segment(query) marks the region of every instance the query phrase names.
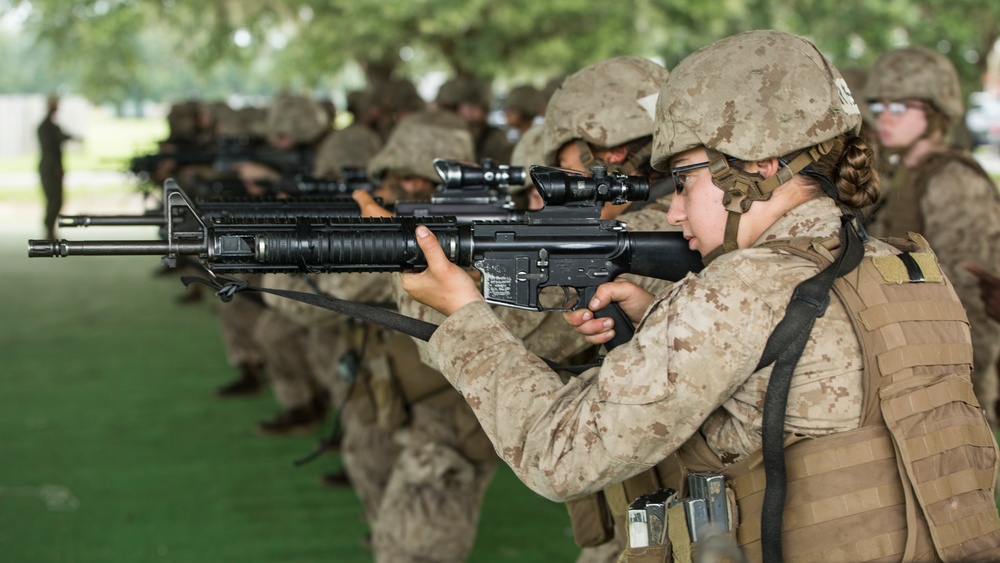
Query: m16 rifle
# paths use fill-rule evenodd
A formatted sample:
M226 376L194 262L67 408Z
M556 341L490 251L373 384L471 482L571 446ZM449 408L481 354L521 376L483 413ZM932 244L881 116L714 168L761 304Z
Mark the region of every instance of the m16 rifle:
M371 193L378 187L377 183L369 179L366 172L363 168L350 168L346 167L341 169L341 176L337 178L321 178L308 175L298 175L273 182L259 180L255 182L270 193L281 193L289 195L304 195L335 194L348 195L356 190L360 190Z
M254 143L249 143L241 139L225 138L212 145L197 149L189 148L176 152L161 152L135 156L130 161L128 170L143 181L147 181L159 174L162 163L170 163L170 170L179 167L196 165L209 167L216 173L223 174L233 172L238 163L249 162L258 162L279 171L283 176L292 177L305 174L312 170L314 157L311 151L299 148L288 150L280 150Z
M582 307L589 302L598 286L624 273L675 281L702 267L701 256L690 250L680 232L629 232L622 222L599 219L603 203L619 204L648 197L649 183L644 177L609 174L605 167L594 166L592 175L535 165L531 170L533 180L547 204L542 210L524 213L518 220L458 222L454 217L332 218L306 217L269 219L218 217L202 222L200 231L173 232L166 241L105 241L29 240L29 257L57 257L88 255L163 255L163 264L173 267L179 255L195 255L213 275L235 273L349 272L422 270L427 264L416 242L415 227L425 225L436 235L449 260L464 268L474 268L482 272L484 296L489 303L525 309L558 311ZM546 306L540 298L545 288L561 287L564 299L558 306ZM171 205L194 205L180 192L175 193ZM617 326L627 326L619 309Z
M192 221L195 216L211 221L218 217L235 217L268 219L279 217L336 217L358 216L358 207L348 195L356 189L371 192L375 187L368 179L364 169L344 168L340 179L296 178L274 183L260 183L265 187L298 193L290 197L254 196L213 196L191 199L173 179L165 180L162 211L154 209L139 215L92 215L58 216L59 227L118 226L166 226L168 217L183 230L200 229L199 223ZM427 202L401 202L394 207L395 215L425 217L453 216L462 224L477 220L516 220L519 216L504 189L511 183L524 183L524 168L499 166L496 173L487 168L450 160L436 159L435 167L442 179L441 190ZM177 204L194 200L190 206Z
M59 216L57 224L61 227L117 226L157 226L165 228L169 225L172 229L163 236L168 239L175 235L169 233L195 232L202 233L205 222L213 222L221 218L242 218L250 220L265 220L277 218L292 219L303 216L328 217L358 216L360 207L347 195L313 195L282 198L267 196L215 197L192 200L173 179L167 179L164 183L163 209L152 209L140 215L122 215L100 216L93 215Z

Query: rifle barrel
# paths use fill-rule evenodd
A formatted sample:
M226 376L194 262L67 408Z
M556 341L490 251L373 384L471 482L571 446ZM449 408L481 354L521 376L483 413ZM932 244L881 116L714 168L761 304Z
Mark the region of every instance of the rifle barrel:
M137 241L131 240L109 241L29 240L29 257L101 256L110 255L165 255L171 253L187 255L195 255L203 253L206 249L204 243L178 243L172 244L160 241Z
M163 226L166 222L162 214L160 215L122 215L100 216L83 215L71 216L60 216L58 219L58 226L63 227L111 226Z

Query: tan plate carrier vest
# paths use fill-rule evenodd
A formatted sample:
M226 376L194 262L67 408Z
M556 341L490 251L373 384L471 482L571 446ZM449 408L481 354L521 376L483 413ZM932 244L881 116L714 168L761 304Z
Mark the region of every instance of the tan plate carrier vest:
M393 431L410 424L410 408L417 403L431 404L437 409L451 411L456 433L454 447L469 460L477 463L497 459L488 437L463 397L440 372L421 362L418 348L412 337L365 322L358 330L367 331L362 368L356 383L352 388L350 398L365 423L377 424L387 431Z
M922 162L912 169L900 168L893 179L890 190L885 197L885 205L880 209L876 220L883 229L881 233L891 236L900 236L904 233L911 231L925 233L925 224L921 204L927 191L931 179L950 163L956 162L965 166L982 177L991 181L989 175L967 151L954 147L929 154Z
M1000 561L1000 521L993 495L997 474L998 445L976 400L970 380L972 353L967 317L949 281L943 276L926 240L912 232L909 240L890 241L902 250L912 254L928 283L911 283L903 262L896 256L865 258L857 269L834 283L834 292L847 309L862 346L864 359L862 420L859 429L817 438L786 436L787 493L782 530L784 558L791 561ZM725 476L731 503L735 503L735 538L749 561L761 561L760 518L765 482L761 452L726 467L698 433L655 468L601 491L617 526L622 526L629 501L660 486L684 491L688 471L715 471ZM767 244L827 266L840 241L800 238ZM621 561L671 561L668 549L626 550Z

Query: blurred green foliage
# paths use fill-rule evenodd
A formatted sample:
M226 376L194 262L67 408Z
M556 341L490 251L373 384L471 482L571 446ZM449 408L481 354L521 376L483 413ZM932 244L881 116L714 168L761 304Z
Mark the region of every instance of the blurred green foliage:
M865 66L886 49L906 44L921 45L941 50L957 64L967 92L980 89L987 54L1000 36L1000 3L975 0L626 0L618 2L580 2L576 0L326 0L220 0L210 3L191 0L0 0L0 12L19 13L20 29L31 37L31 48L10 36L9 26L0 29L0 52L24 53L37 70L98 102L175 97L194 92L206 98L229 92L269 95L281 88L343 89L344 69L361 69L370 81L396 75L417 76L434 69L509 82L531 81L541 86L547 77L572 72L587 64L615 55L630 54L661 58L669 68L692 51L722 37L750 29L773 28L804 35L816 42L838 66ZM19 84L37 86L31 75L6 58L13 73L0 79L0 91L10 91Z

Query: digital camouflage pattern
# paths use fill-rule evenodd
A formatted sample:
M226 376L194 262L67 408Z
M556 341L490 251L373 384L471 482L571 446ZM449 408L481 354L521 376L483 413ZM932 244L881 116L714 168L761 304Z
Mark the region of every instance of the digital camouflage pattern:
M442 84L435 99L436 106L445 109L454 110L462 103L478 105L486 108L490 108L490 94L488 85L471 77L454 77Z
M555 166L558 162L557 153L562 146L575 139L581 139L597 147L614 147L653 133L654 128L652 108L659 90L669 73L662 66L641 57L626 56L613 58L588 66L568 77L554 93L548 103L544 125L546 131L544 145L545 163Z
M873 236L904 236L906 231L920 230L937 254L942 268L952 283L968 315L971 326L974 357L973 382L977 396L992 426L997 427L996 403L1000 392L998 388L997 360L1000 355L1000 325L987 317L975 277L961 266L965 263L973 263L995 272L1000 271L1000 224L1000 195L992 182L964 164L953 161L936 170L930 177L920 177L919 166L915 171L899 170L890 189L884 194L885 205L868 229ZM897 219L908 214L898 211L914 204L918 205L921 225L913 225ZM925 183L926 187L919 202L907 201L915 196L915 187Z
M480 511L486 490L499 463L468 406L454 390L449 389L444 393L410 406L411 420L407 427L394 433L394 441L402 447L392 464L392 469L383 496L378 518L373 525L373 549L376 561L434 561L461 562L467 559L475 541ZM480 459L470 458L463 446L470 433L481 435L488 455Z
M870 70L870 77L865 86L865 98L870 101L915 99L927 101L953 120L959 120L964 113L960 83L956 69L949 59L940 53L921 47L907 47L890 51L879 57Z
M284 94L276 97L268 111L266 124L267 136L281 135L291 137L297 144L304 144L312 142L330 130L329 115L319 103L305 96L290 94Z
M499 461L465 400L442 380L442 389L407 405L403 393L405 382L428 377L428 370L415 367L416 351L408 362L400 354L400 334L373 326L356 327L339 314L265 294L266 301L305 322L310 322L304 355L315 378L327 388L335 405L341 406L340 417L344 430L341 450L344 467L362 505L373 535L372 550L377 561L464 561L474 542L479 511L485 491ZM319 289L336 297L374 304L385 304L391 299L391 273L315 275ZM363 354L355 380L346 381L336 365L340 353L352 348ZM273 276L282 288L311 291L298 276ZM338 325L326 321L331 315L345 320ZM403 337L405 343L414 346L408 337ZM363 338L357 330L368 332Z
M231 366L252 365L257 365L264 360L253 339L253 330L264 308L256 301L247 296L236 294L231 302L217 309L221 335L228 362ZM256 275L242 276L251 284L259 284L262 276Z
M504 327L485 303L471 303L451 316L431 338L430 353L438 360L445 375L472 406L498 452L528 486L549 499L568 500L598 490L654 466L700 429L717 455L730 464L760 449L763 398L771 368L754 371L764 343L783 314L795 285L817 272L813 262L766 248L748 248L723 255L697 276L691 275L657 296L630 342L608 353L603 366L565 384ZM785 421L786 431L816 437L858 427L860 418L862 361L858 341L844 307L835 299L823 317L819 318L793 377ZM831 199L808 200L782 217L763 234L757 244L785 237L828 237L840 232L840 211ZM897 252L874 240L866 248L867 254L882 255Z
M378 153L382 146L382 139L374 130L360 123L356 122L350 126L344 129L336 131L326 137L318 148L313 173L316 177L327 178L340 178L343 168L365 168L370 160Z
M305 355L305 340L308 334L307 328L272 308L264 308L253 328L253 338L264 360L264 374L278 404L286 410L309 406L314 400L322 395L318 381L312 377Z
M524 116L530 119L537 115L542 104L541 94L538 89L531 85L521 85L511 89L504 101L503 107L507 110L518 111Z
M780 156L832 139L846 132L859 132L861 124L860 111L839 72L829 64L815 46L803 38L776 31L753 31L723 39L688 56L671 73L671 78L661 89L656 109L656 131L654 135L652 165L659 170L667 170L669 157L701 145L742 160L753 161ZM791 51L801 56L789 57Z
M395 128L384 146L368 164L368 174L371 179L381 179L389 170L402 175L415 175L439 183L440 179L433 166L433 159L438 158L447 158L469 162L475 159L472 137L464 127L460 128L449 127L427 123L428 115L414 114L403 119Z
M525 168L525 183L521 186L511 185L509 189L510 193L517 193L526 189L534 187L530 174L530 166L544 164L544 125L535 125L525 132L514 146L511 154L510 165Z
M871 128L875 127L876 119L874 115L871 111L868 103L864 103L867 98L865 87L868 81L868 70L860 67L838 67L840 72L852 94L858 106L861 113L863 122L867 127Z

